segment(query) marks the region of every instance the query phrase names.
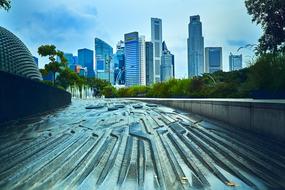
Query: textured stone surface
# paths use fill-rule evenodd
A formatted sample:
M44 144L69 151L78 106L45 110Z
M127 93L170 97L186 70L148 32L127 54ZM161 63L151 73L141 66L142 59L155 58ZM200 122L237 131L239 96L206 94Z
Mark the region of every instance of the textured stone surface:
M10 123L0 127L0 189L139 189L234 189L257 189L285 189L285 152L281 144L239 131L229 127L216 124L193 115L189 115L170 108L139 102L121 99L101 100L74 100L70 106L52 113Z

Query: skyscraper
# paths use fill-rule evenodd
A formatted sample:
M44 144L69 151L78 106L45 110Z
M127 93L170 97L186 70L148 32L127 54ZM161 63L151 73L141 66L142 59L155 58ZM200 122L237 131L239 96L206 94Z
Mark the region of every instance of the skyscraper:
M154 48L154 82L160 82L160 70L161 60L162 42L162 20L158 18L151 18L151 40L153 44Z
M74 64L73 54L71 53L64 53L64 56L67 61L67 65L69 68L69 66Z
M113 58L114 64L114 74L115 84L124 85L125 83L125 62L124 47L124 43L123 41L119 41L117 45L117 49L116 53L115 53Z
M140 85L140 71L139 48L139 37L138 32L133 32L124 35L125 47L125 56L126 82L126 86Z
M139 39L139 44L140 52L139 50L140 64L140 84L142 85L146 85L146 63L145 46L145 36L140 36Z
M86 67L87 69L87 77L90 78L94 77L95 75L94 70L94 66L93 51L85 48L83 49L79 49L78 52L78 61L79 65L83 66L81 67Z
M78 64L78 56L73 56L73 62L74 64Z
M97 78L104 80L106 80L113 84L114 82L114 70L112 58L113 54L113 48L108 44L102 40L98 38L95 38L95 61Z
M154 82L154 64L153 47L153 43L151 42L146 42L145 45L146 51L145 49L146 55L146 85L152 85Z
M202 35L202 24L200 21L200 17L201 16L198 15L194 16L190 16L190 22L188 26L188 35L189 35L187 43L188 49L188 76L189 78L203 74L204 70L204 39Z
M206 47L205 50L205 72L208 73L212 73L217 71L222 70L222 48L220 47Z
M234 55L231 53L230 52L229 59L229 69L230 71L234 71L237 70L242 69L242 57L241 53L240 55Z
M161 65L161 82L167 81L168 80L172 78L173 78L173 64L174 64L173 60L173 56L168 49L165 42L162 43L162 48Z
M175 57L176 56L172 55L172 60L173 74L173 78L175 78Z

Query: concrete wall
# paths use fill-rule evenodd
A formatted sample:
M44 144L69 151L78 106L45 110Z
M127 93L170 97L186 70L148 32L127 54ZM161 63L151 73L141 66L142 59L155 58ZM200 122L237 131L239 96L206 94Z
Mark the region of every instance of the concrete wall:
M14 75L1 71L0 72L0 123L6 121L16 119L34 114L45 112L57 108L67 105L71 102L71 94L65 91L52 87L46 85L40 82Z
M204 116L208 118L216 120L221 121L230 125L230 126L242 128L258 133L264 136L280 140L285 142L285 100L261 100L239 99L138 99L143 101L160 104L179 109Z

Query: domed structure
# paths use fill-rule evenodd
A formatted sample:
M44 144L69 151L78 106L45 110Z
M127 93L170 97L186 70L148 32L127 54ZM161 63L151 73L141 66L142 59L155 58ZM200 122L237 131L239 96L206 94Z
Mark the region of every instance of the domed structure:
M18 38L12 33L4 28L0 26L0 70L14 74L22 76L36 80L42 80L42 77L35 63L31 53L21 40Z

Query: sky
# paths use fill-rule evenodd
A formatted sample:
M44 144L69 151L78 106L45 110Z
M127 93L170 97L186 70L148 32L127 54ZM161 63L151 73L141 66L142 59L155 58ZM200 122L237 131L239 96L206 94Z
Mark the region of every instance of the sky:
M125 33L136 31L145 36L148 42L151 38L151 17L162 18L162 24L163 40L165 40L168 48L175 56L175 72L177 78L183 78L187 77L187 49L188 27L191 15L200 15L202 24L205 47L223 47L223 70L228 71L229 58L228 57L230 52L237 54L243 53L244 67L254 58L253 50L247 49L243 49L237 52L238 48L247 44L256 44L262 33L261 28L251 21L251 16L247 14L247 11L244 4L244 0L79 0L12 0L11 9L7 12L0 10L0 25L11 31L23 41L34 56L39 57L39 66L41 69L48 60L40 57L37 53L37 49L40 45L49 44L54 44L59 50L77 55L77 50L83 48L88 48L94 50L94 38L97 37L107 42L115 49L116 45L119 40L123 40Z

